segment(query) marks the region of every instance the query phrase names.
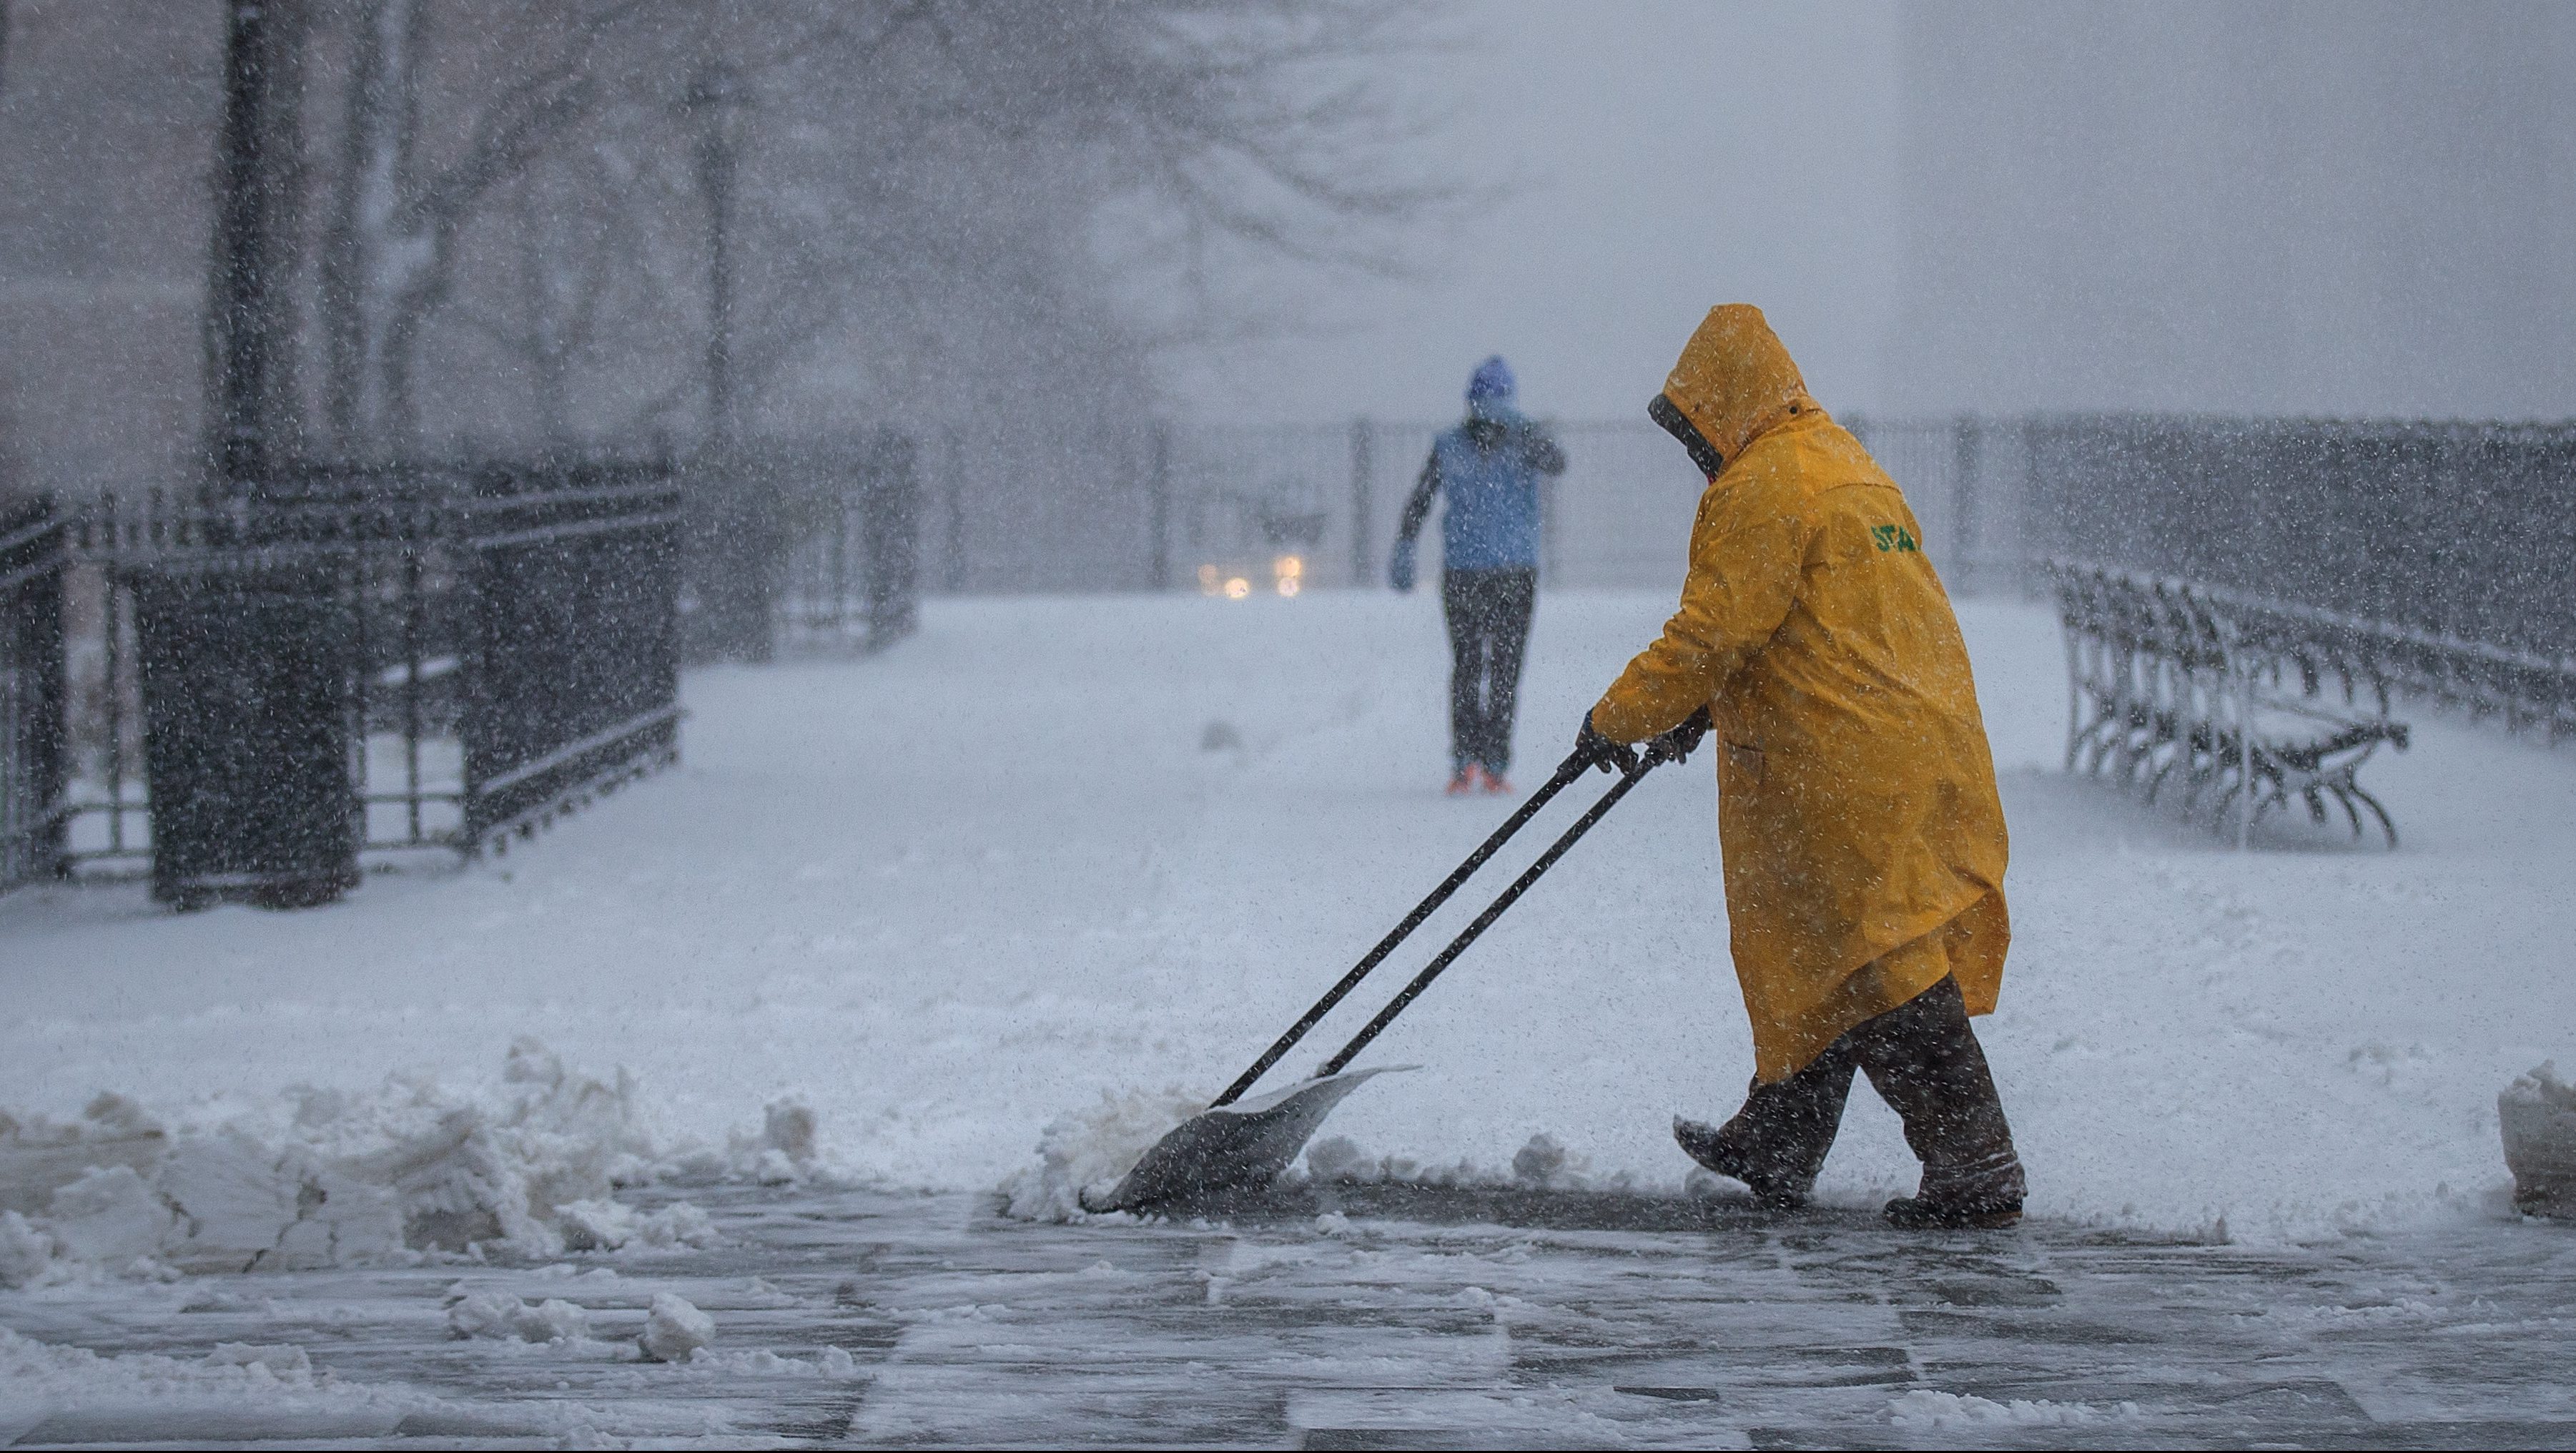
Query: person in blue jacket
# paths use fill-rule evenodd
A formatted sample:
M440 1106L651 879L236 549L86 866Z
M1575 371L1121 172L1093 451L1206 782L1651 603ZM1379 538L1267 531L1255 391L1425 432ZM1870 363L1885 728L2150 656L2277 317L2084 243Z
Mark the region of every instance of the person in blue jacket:
M1466 420L1437 437L1403 513L1390 568L1390 583L1399 593L1412 590L1416 574L1416 537L1437 494L1447 495L1442 524L1442 598L1454 657L1450 681L1452 774L1448 792L1507 792L1517 685L1534 606L1540 529L1539 478L1564 473L1566 457L1545 428L1521 414L1515 406L1516 380L1498 355L1477 366L1466 390Z

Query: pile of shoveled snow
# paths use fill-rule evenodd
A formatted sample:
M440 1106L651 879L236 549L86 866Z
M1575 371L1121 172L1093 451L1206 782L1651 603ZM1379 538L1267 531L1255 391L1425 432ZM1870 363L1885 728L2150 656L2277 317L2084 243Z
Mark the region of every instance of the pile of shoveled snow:
M1079 1202L1084 1191L1105 1195L1162 1136L1204 1108L1206 1099L1175 1087L1159 1091L1104 1092L1094 1107L1059 1117L1043 1130L1035 1159L998 1186L1005 1214L1020 1219L1063 1222L1091 1219ZM1466 1158L1450 1164L1425 1164L1404 1155L1374 1155L1346 1136L1318 1139L1288 1176L1346 1184L1393 1184L1439 1188L1504 1187L1633 1195L1687 1192L1714 1180L1703 1171L1676 1185L1650 1184L1624 1170L1607 1176L1594 1173L1587 1157L1567 1149L1557 1137L1543 1132L1532 1136L1514 1155L1509 1166L1488 1166Z
M1207 1097L1175 1087L1158 1090L1103 1091L1098 1105L1057 1118L1043 1129L1035 1162L1010 1175L1000 1186L1005 1214L1022 1219L1064 1222L1084 1217L1078 1200L1085 1189L1106 1194L1164 1135L1206 1107Z
M772 1103L759 1134L735 1133L724 1147L658 1143L642 1124L635 1081L622 1068L608 1081L570 1070L539 1042L522 1038L509 1049L498 1094L459 1093L427 1079L397 1076L372 1095L292 1090L285 1115L172 1125L126 1097L103 1093L73 1122L0 1116L0 1285L17 1286L91 1272L151 1274L309 1268L483 1247L522 1257L618 1247L701 1244L711 1235L705 1215L683 1201L647 1214L612 1200L615 1188L660 1179L801 1180L816 1173L814 1112L795 1099Z

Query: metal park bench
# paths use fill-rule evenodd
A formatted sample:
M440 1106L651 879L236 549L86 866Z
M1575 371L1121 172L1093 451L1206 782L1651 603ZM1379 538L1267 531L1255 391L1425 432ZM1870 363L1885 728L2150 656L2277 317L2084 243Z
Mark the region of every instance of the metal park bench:
M2393 848L2398 837L2387 810L2357 782L2357 772L2383 742L2405 750L2409 727L2387 716L2392 672L2384 668L2387 628L2260 597L2071 558L2045 561L2064 633L2069 673L2068 770L2109 777L2153 802L2178 796L2182 810L2246 845L2262 817L2300 800L2317 824L2330 821L2329 801L2341 808L2356 838L2363 836L2365 809ZM2339 680L2339 700L2326 689Z

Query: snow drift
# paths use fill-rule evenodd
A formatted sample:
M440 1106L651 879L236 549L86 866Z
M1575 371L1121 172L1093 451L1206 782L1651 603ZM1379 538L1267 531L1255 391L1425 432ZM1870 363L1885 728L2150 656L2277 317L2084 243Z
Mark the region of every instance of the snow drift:
M430 1080L398 1075L366 1097L312 1089L290 1091L279 1126L249 1115L205 1126L170 1125L127 1097L103 1093L71 1122L0 1115L0 1285L19 1286L79 1273L200 1273L309 1268L482 1248L519 1256L704 1243L711 1233L705 1216L684 1201L646 1214L612 1199L615 1189L664 1178L799 1180L816 1172L814 1112L796 1100L772 1103L759 1134L735 1133L723 1147L661 1143L645 1129L634 1079L621 1069L607 1080L569 1069L541 1043L523 1037L510 1047L497 1093L459 1093Z

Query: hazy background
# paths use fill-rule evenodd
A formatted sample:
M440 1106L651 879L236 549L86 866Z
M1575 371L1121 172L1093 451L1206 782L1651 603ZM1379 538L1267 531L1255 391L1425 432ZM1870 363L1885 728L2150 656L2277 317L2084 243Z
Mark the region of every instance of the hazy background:
M2576 7L2546 3L2070 3L1727 5L1513 1L1468 10L1471 49L1426 68L1425 81L1455 88L1467 157L1506 165L1518 186L1417 287L1361 288L1314 305L1319 336L1167 359L1167 387L1188 404L1282 417L1446 413L1474 360L1495 349L1519 364L1534 407L1571 416L1627 415L1651 392L1702 307L1737 298L1764 305L1829 407L1905 411L2131 408L2222 412L2552 417L2576 412Z
M1516 364L1532 408L1565 416L1636 416L1706 306L1738 298L1762 304L1798 355L1820 397L1843 406L1876 406L1883 394L1881 355L1899 308L1903 29L1896 5L1853 0L1791 6L1505 0L1464 7L1448 30L1460 47L1416 61L1417 82L1456 107L1456 167L1509 185L1506 198L1447 238L1448 256L1407 285L1348 280L1310 303L1311 335L1231 349L1176 351L1162 375L1176 402L1264 418L1441 417L1456 410L1469 369L1496 350Z
M2073 408L2514 418L2576 416L2576 6L2542 3L1746 5L1494 0L1425 10L1320 73L1273 65L1256 96L1202 87L1194 102L1236 137L1272 135L1280 108L1349 82L1408 124L1325 108L1298 159L1323 176L1454 190L1448 202L1375 219L1303 217L1227 166L1225 136L1171 144L1110 75L1135 8L951 7L973 33L956 46L748 61L741 206L745 436L796 440L880 424L971 433L999 415L1076 425L1446 418L1473 363L1498 350L1520 369L1531 408L1559 418L1634 418L1702 308L1738 298L1765 306L1829 406L1891 415ZM399 437L329 424L332 337L329 308L317 304L300 367L317 450L597 448L702 440L703 221L690 163L699 128L679 97L704 54L751 55L833 9L810 1L652 9L593 37L493 0L319 0L307 145L314 172L301 296L330 300L327 226L347 175L349 37L397 11L427 16L419 146L432 162L460 154L521 76L585 44L594 88L585 116L476 201L456 246L456 284L409 339L420 423ZM200 450L203 303L222 12L212 0L0 0L0 469L53 488L134 488L188 476ZM1208 222L1163 186L1182 166L1324 259L1220 247L1175 272L1173 240ZM542 328L522 327L543 269L606 280ZM1174 324L1164 304L1197 287L1222 305ZM372 277L417 256L414 238L386 235ZM1291 28L1338 12L1275 0ZM1117 473L1095 448L1060 478Z

